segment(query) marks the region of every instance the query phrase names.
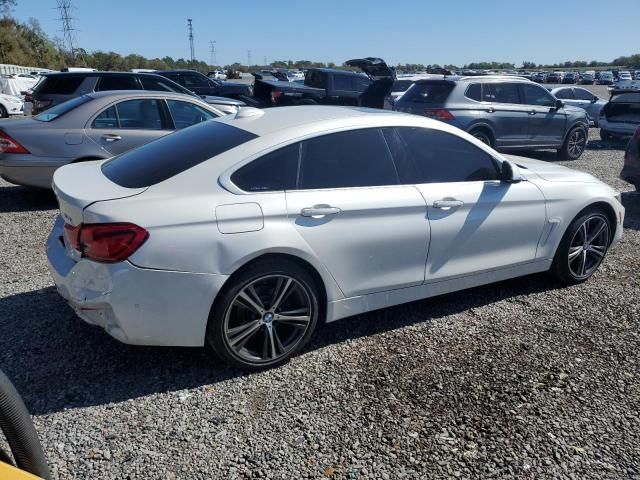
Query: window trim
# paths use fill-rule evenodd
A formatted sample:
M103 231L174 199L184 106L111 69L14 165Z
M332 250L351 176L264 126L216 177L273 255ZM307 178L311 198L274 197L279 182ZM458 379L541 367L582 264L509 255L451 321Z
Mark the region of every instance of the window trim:
M91 130L109 130L109 128L97 128L93 126L96 118L111 107L115 107L118 127L113 127L110 129L129 131L140 131L144 130L153 131L174 131L176 130L171 117L168 113L168 107L165 103L163 98L147 97L129 97L122 99L116 100L105 106L98 112L89 118L84 128ZM155 100L160 102L160 112L162 128L158 129L148 129L125 127L120 127L120 120L117 105L120 103L131 100Z
M537 84L532 85L522 82L519 87L519 94L521 98L522 104L527 107L544 108L555 108L555 104L556 100L553 94L551 94L546 88L542 87ZM549 98L552 103L551 105L542 105L523 103L526 102L526 96L524 90L528 86L534 88L536 88L541 91L545 93Z
M470 82L467 86L463 94L464 98L473 102L478 103L492 103L483 101L483 83L481 82ZM476 100L472 98L467 95L470 88L475 85L478 85L480 88L480 100Z

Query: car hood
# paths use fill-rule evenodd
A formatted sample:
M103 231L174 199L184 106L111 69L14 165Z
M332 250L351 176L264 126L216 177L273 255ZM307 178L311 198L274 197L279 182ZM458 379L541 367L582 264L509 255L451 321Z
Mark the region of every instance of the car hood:
M382 59L373 57L367 57L362 59L353 59L345 62L346 65L359 68L369 76L373 80L384 78L388 78L395 79L395 73Z
M526 178L528 172L532 172L542 179L547 181L556 182L570 182L593 183L603 183L595 177L587 173L571 169L554 163L543 161L512 155L503 155L509 160L521 168L521 172Z

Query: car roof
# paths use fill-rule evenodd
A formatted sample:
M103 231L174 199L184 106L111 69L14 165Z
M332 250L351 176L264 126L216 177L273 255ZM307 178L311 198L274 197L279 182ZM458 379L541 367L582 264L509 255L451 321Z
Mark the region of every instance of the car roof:
M139 72L117 71L83 71L81 72L50 72L44 73L40 76L49 77L63 77L67 76L72 77L91 77L98 76L102 77L115 76L147 76L158 77L158 75L154 73L146 72Z
M194 73L204 75L204 74L195 70L185 69L172 69L168 70L158 70L157 73Z
M163 91L141 90L114 90L110 91L91 92L84 94L91 98L98 99L109 97L113 97L115 98L120 97L125 98L133 96L143 98L147 97L158 98L158 97L165 98L187 99L193 102L207 105L206 102L201 101L199 98L191 95L175 92Z

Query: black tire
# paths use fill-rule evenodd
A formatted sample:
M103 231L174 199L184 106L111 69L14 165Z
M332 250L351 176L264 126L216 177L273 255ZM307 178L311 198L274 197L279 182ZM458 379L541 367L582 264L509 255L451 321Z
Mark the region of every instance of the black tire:
M312 275L293 261L282 259L267 259L253 264L235 274L216 300L209 316L206 337L208 343L217 355L227 364L247 370L257 370L271 368L286 362L304 347L312 335L319 321L320 313L320 289ZM295 325L287 320L278 320L279 315L285 316L285 306L295 304L298 300L302 303L308 302L308 313L303 314L310 319L302 325ZM281 300L282 309L273 307L280 284L280 292L286 287L288 279L292 280L293 293L284 296ZM245 294L245 289L251 289L253 301L257 295L262 311L247 307L248 303L239 296ZM271 281L275 282L272 291L268 287ZM256 333L249 333L247 341L244 336L250 330ZM233 340L242 345L234 347ZM255 328L245 328L253 323ZM266 318L271 312L271 319ZM254 322L261 322L257 327ZM230 333L240 328L239 332ZM232 334L235 338L229 339Z
M604 259L609 247L613 233L611 229L611 222L603 210L598 208L589 208L580 213L572 222L566 231L556 251L550 272L560 281L570 284L576 284L584 282L595 273ZM594 242L585 249L586 243L582 243L582 226L587 224L585 231L587 235L586 238L594 234L600 222L607 227L600 237L594 235ZM586 267L583 274L576 273L580 268L581 260ZM595 242L603 242L597 245L599 250L595 250ZM573 261L569 255L574 255ZM586 222L591 222L592 227Z
M558 157L565 160L575 160L579 158L585 150L588 138L588 133L586 129L580 126L578 126L571 129L567 135L562 146L558 151Z
M605 130L601 129L600 132L600 137L602 141L609 142L613 140L613 136L608 132Z
M483 143L491 147L493 147L493 142L491 137L486 131L479 129L475 129L477 130L472 130L470 133L473 137L479 140Z
M7 118L9 117L8 113L6 109L3 105L0 105L0 118Z

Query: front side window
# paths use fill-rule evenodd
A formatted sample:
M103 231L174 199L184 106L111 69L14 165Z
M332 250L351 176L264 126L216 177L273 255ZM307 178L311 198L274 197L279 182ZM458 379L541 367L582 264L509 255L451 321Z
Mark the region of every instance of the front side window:
M383 138L380 129L362 129L325 135L308 140L303 142L298 185L298 189L314 189L395 185L399 183L398 175Z
M554 107L556 102L550 94L544 88L533 85L523 84L522 87L524 103L528 105L532 105L546 107Z
M188 102L173 100L167 100L167 104L174 123L175 128L179 130L217 117L214 113L210 112L199 106Z
M393 153L401 173L403 183L414 184L454 182L487 181L500 179L493 160L491 156L471 143L455 135L437 130L414 127L401 127L396 129L405 147L407 158L399 159ZM410 160L413 165L408 170L406 166Z
M589 92L586 90L579 88L575 88L577 89L574 89L576 99L581 100L592 101L593 99L593 95Z
M137 99L120 102L115 106L110 107L98 115L93 123L93 128L115 128L132 129L161 130L163 126L160 101L155 99Z
M231 175L231 181L242 190L249 192L261 192L291 190L296 188L300 144L296 143L269 153L253 161L239 169Z
M134 76L104 76L106 77L101 77L95 90L98 91L129 90L139 90L140 88Z
M515 104L519 104L521 103L517 84L511 83L487 83L483 85L483 101L495 103Z

